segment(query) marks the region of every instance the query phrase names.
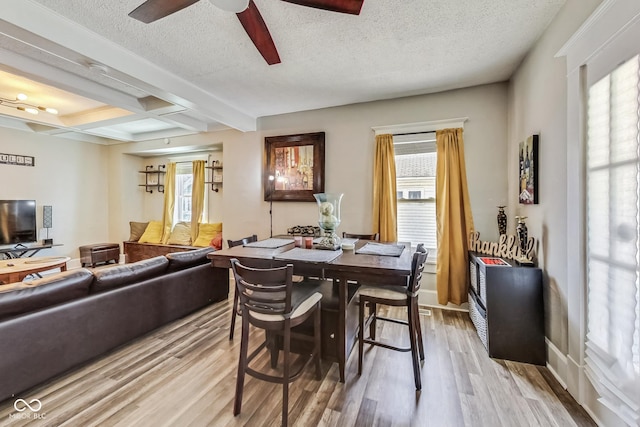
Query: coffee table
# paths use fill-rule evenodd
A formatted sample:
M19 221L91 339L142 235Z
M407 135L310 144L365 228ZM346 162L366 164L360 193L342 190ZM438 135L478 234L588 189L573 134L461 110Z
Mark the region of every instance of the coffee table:
M70 259L69 257L59 256L49 256L47 257L37 257L21 258L5 260L0 261L0 282L9 283L19 282L28 276L33 274L58 268L62 271L66 270L66 264Z

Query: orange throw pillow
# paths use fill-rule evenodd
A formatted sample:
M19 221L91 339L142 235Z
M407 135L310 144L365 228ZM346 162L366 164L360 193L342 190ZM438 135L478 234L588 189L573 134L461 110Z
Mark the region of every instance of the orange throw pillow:
M218 233L212 240L211 239L210 246L214 247L217 250L221 250L222 248L223 241L222 240L222 233Z

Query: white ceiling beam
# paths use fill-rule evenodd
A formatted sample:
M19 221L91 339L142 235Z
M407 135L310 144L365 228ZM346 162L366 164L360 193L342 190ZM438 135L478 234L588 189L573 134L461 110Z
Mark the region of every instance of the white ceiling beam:
M242 131L256 131L257 119L228 104L212 94L202 90L195 85L167 71L151 62L62 16L55 13L41 5L30 0L22 0L18 2L10 0L0 0L0 7L3 11L2 19L16 26L74 51L135 79L142 82L146 82L156 88L156 93L150 93L156 96L189 109L194 109L217 121Z

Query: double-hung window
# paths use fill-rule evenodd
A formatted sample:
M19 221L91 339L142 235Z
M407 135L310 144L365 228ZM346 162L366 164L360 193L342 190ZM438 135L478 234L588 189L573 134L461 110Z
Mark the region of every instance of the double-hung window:
M183 161L176 164L175 191L174 218L174 223L181 222L190 222L192 218L192 199L193 177L193 164L189 161ZM207 218L207 192L205 189L205 200L202 218Z
M588 87L587 120L587 303L586 374L601 396L600 401L633 425L640 419L640 211L640 164L639 160L640 142L640 56L636 56Z
M422 133L418 134L394 136L394 145L396 169L397 201L397 219L398 241L411 242L412 246L422 243L433 254L437 253L435 192L436 166L436 148L435 133Z

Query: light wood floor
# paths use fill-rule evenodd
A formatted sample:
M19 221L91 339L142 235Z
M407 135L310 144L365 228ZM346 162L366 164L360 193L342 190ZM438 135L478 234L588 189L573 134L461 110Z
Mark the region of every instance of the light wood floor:
M489 359L466 314L435 309L430 316L421 315L427 355L422 371L423 391L415 392L409 355L376 347L366 351L362 377L357 376L357 349L352 353L347 365L346 384L338 383L337 365L323 364L323 381L315 381L311 369L290 388L289 423L298 426L559 426L593 426L591 419L559 385L545 367ZM233 342L228 340L229 302L222 302L160 329L75 371L19 396L27 401L37 398L42 402L41 420L17 418L13 399L0 403L0 425L16 426L31 425L57 426L276 426L280 424L281 390L279 386L247 377L242 413L236 418L232 413L240 331ZM407 339L406 328L382 322L381 336L395 340ZM269 363L266 356L259 361L265 366Z

